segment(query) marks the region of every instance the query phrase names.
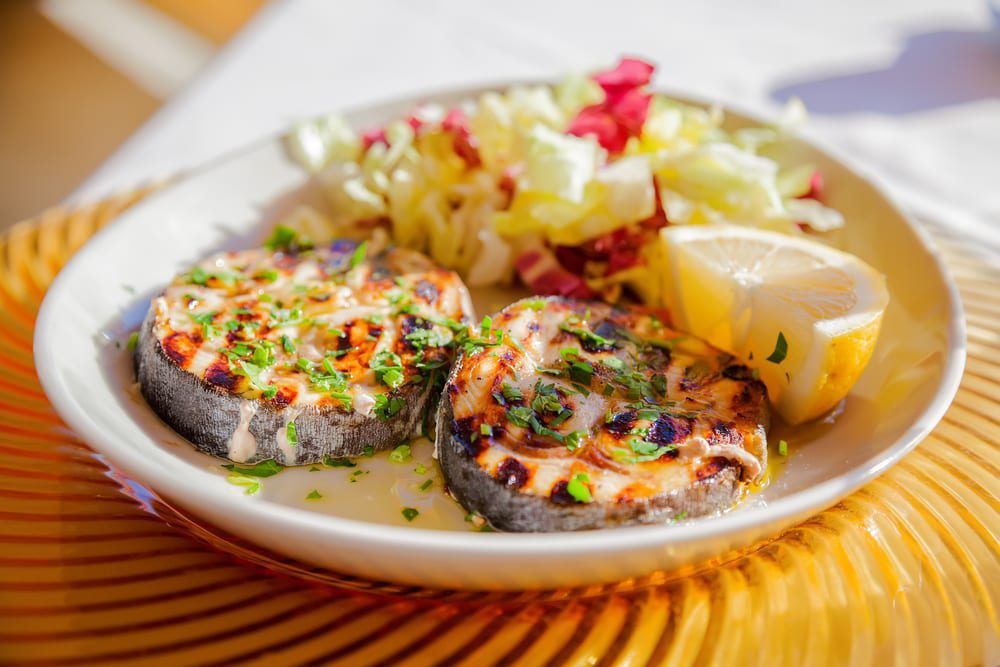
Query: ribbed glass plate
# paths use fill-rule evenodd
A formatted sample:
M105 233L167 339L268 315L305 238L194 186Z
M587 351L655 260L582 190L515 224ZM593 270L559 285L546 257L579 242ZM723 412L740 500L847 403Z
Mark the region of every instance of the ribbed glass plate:
M936 236L961 287L968 320L969 359L959 396L935 432L888 473L831 509L770 540L700 566L603 587L518 594L451 592L369 582L308 567L246 545L161 503L144 488L111 469L59 422L37 382L31 351L34 317L46 287L69 256L100 227L144 194L140 192L78 211L53 210L0 236L0 664L241 664L257 661L273 664L416 665L438 664L699 665L998 665L1000 656L1000 257L939 231Z

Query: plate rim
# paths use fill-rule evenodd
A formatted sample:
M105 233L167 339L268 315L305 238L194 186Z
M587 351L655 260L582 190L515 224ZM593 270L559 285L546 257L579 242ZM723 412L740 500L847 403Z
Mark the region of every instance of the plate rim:
M940 384L926 408L887 449L843 473L785 497L770 501L766 508L677 524L654 524L562 533L480 533L380 524L292 507L261 498L249 500L241 494L215 491L212 484L198 485L193 476L217 477L192 465L186 480L162 474L133 446L120 447L92 425L83 407L64 385L59 369L45 352L55 346L53 325L58 303L71 290L73 274L100 245L100 241L193 178L281 141L288 132L271 133L178 174L177 178L129 208L89 239L68 261L47 289L37 315L33 345L34 364L44 391L59 416L91 447L108 458L111 463L167 499L194 494L197 504L208 503L271 522L282 521L291 529L345 534L374 546L415 547L427 553L460 550L466 554L534 554L550 556L611 551L688 544L756 529L758 539L765 524L788 521L789 517L815 515L881 475L916 447L941 420L957 394L966 363L967 343L964 309L956 282L928 231L915 221L874 176L852 163L851 159L809 133L797 132L797 139L866 183L913 232L941 276L948 298L945 355ZM472 97L489 90L499 90L515 85L551 84L553 79L524 77L514 80L491 80L476 84L433 88L425 92L390 96L335 112L347 116L447 97ZM655 85L651 90L701 106L719 105L725 113L763 124L769 121L734 104L725 104Z

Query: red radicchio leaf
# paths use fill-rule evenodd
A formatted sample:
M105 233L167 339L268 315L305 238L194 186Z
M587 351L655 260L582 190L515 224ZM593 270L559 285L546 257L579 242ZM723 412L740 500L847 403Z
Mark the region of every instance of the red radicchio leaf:
M595 295L582 278L561 267L552 253L547 250L530 250L519 256L515 262L515 267L522 281L533 291L537 294L550 295L558 295L577 298L593 298Z
M593 75L593 80L607 92L617 89L634 89L648 84L655 69L654 65L639 59L623 57L614 69Z
M654 179L654 186L656 209L652 216L643 220L638 223L642 228L653 230L657 230L669 224L666 214L663 208L662 202L659 191L656 186Z
M618 124L626 130L629 136L639 136L647 116L652 96L637 89L632 89L621 96L612 106L612 113Z
M605 101L583 108L570 124L567 133L577 136L594 135L600 145L612 153L621 153L630 137L639 135L648 114L651 96L640 89L650 81L654 68L652 64L634 58L623 58L613 70L596 74L593 78L605 92Z
M642 264L640 251L653 233L652 228L640 226L615 230L578 246L555 246L555 256L562 268L574 274L583 275L587 261L605 262L604 276L609 276L621 270Z
M809 190L804 194L798 197L800 199L814 199L821 202L824 191L824 181L822 172L817 169L811 175L809 183Z
M424 125L424 121L419 118L415 115L411 114L406 120L406 121L414 131L416 133L420 131Z
M524 169L523 164L516 164L506 167L503 171L498 186L500 190L507 194L508 198L512 199L515 193L517 185L517 181Z
M474 168L481 165L481 160L478 151L478 139L472 135L469 129L467 117L461 109L456 107L449 110L441 124L442 130L454 134L453 149L466 163L467 167Z
M569 125L568 134L581 137L589 135L594 135L600 145L610 152L619 153L624 149L629 136L627 132L607 109L606 105L602 103L583 108Z
M574 274L582 275L583 274L588 257L583 248L576 246L559 245L555 247L555 255L560 265Z
M362 141L363 150L367 151L372 145L378 142L387 143L384 128L371 128L363 132L361 139Z

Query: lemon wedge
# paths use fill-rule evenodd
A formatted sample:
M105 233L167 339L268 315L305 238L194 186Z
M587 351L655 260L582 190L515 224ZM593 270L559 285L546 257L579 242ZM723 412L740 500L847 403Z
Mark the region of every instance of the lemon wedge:
M789 423L800 423L823 415L847 395L871 357L889 298L884 276L857 257L812 240L751 228L723 225L671 226L661 230L660 294L678 326L735 355L760 373L776 411Z

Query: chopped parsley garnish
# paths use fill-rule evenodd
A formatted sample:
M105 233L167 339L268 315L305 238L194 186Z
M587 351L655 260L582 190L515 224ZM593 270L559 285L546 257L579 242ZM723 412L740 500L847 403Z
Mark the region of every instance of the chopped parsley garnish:
M508 419L517 426L524 428L530 427L531 423L531 419L534 415L530 408L523 406L513 406L508 409L506 413Z
M296 426L294 422L289 422L286 427L286 436L287 440L290 445L294 446L298 444L297 430Z
M609 357L600 361L601 364L615 371L621 371L625 369L625 363L620 359L616 357Z
M269 341L264 340L256 344L253 350L252 359L253 363L263 368L273 365L275 361L273 350L274 345Z
M489 437L493 436L493 431L491 425L484 423L480 425L479 431L482 436Z
M366 241L358 245L351 257L349 265L349 269L354 269L364 261L366 257L368 245Z
M588 344L596 348L613 348L617 346L617 341L602 336L582 327L572 326L580 322L579 317L573 316L566 322L559 326L561 330L574 335L584 344Z
M788 345L783 333L779 331L774 350L768 358L767 356L767 361L777 364L783 363L787 355Z
M430 329L417 328L407 333L403 338L408 342L416 349L422 349L425 347L440 347L448 345L450 341L449 337L439 331L432 328Z
M243 360L239 360L238 365L240 372L248 378L253 386L262 391L265 398L273 398L276 394L278 390L277 386L267 384L260 376L264 369L260 365Z
M243 487L245 495L253 495L260 491L262 484L258 479L234 473L227 475L226 480L228 483L238 486Z
M686 511L682 511L673 517L673 521L678 522L683 520L687 518L688 514L688 512Z
M190 272L189 279L192 283L205 286L210 278L210 274L200 267L196 267Z
M312 247L312 243L304 239L299 238L298 233L293 229L284 225L278 225L274 229L264 245L271 251L292 251L305 250Z
M272 459L268 459L251 466L241 466L234 464L223 465L222 467L231 472L237 474L252 477L270 477L280 472L284 467Z
M280 274L275 270L266 270L264 271L260 271L253 275L254 279L261 280L268 282L273 282L277 280Z
M433 481L432 479L428 479L422 483L418 488L422 491L426 491L433 485Z
M209 339L215 336L217 331L213 323L215 317L218 313L218 311L211 311L206 313L194 314L190 314L191 320L200 326L205 339Z
M538 380L535 386L535 396L531 402L532 409L538 412L560 413L563 409L555 384L545 384Z
M366 457L371 458L375 455L375 450L372 444L364 447L362 454Z
M500 345L503 341L503 332L500 330L493 331L492 317L487 316L481 321L480 328L480 335L474 336L464 327L459 328L456 332L455 341L458 346L460 346L467 355L474 355L480 353L484 347L495 347Z
M566 446L570 451L574 451L580 447L582 438L587 435L585 431L573 431L565 436L564 442Z
M590 480L588 475L584 473L578 473L567 483L566 490L577 502L584 503L592 502L593 498L590 489L587 484Z
M398 413L405 407L405 400L399 397L390 397L385 394L378 394L375 398L375 404L372 411L384 422Z
M664 375L658 374L648 377L640 371L621 370L613 379L614 384L621 387L629 401L635 401L641 398L650 403L655 403L660 398L664 397L666 392L666 379ZM610 395L607 390L608 384L604 391L604 395Z
M594 373L594 368L590 363L583 361L575 361L570 363L568 369L570 379L574 382L585 386L589 386L592 380Z
M134 351L137 345L139 336L139 332L132 332L129 336L127 343L127 348L130 352Z
M415 508L410 507L406 507L401 510L402 515L408 522L412 522L419 514L419 511Z
M566 361L572 361L574 357L579 357L580 352L579 348L571 347L565 347L560 349L560 356Z
M303 323L303 314L301 308L296 307L289 309L279 308L271 312L273 320L272 326L276 328L278 327L296 325Z
M535 311L539 311L543 309L545 305L545 299L541 298L535 298L533 299L529 299L522 302L525 307L531 310Z
M785 457L788 455L788 443L783 439L778 442L778 452L780 456Z
M358 465L350 460L351 459L340 457L332 457L328 455L324 455L323 464L328 467L336 468L338 467L353 468Z
M233 286L241 276L235 273L220 271L206 271L200 267L195 267L190 273L188 277L189 281L197 285L206 286L210 279L215 279L227 286Z
M658 459L665 454L676 449L676 444L671 444L659 446L655 443L649 442L639 437L632 437L628 442L632 455L627 451L623 449L617 449L613 452L614 458L630 463L635 463L653 461ZM646 437L645 433L642 437Z
M340 401L345 409L350 410L353 404L352 396L347 392L348 386L347 376L333 367L332 362L329 358L324 358L322 364L325 374L316 369L316 364L310 360L303 358L298 358L295 367L309 374L311 388L318 392L328 393L334 399Z
M509 401L519 401L523 399L523 392L517 387L506 382L504 382L501 389L502 396Z
M323 497L318 490L314 489L306 496L306 500L313 500L320 499Z
M416 467L414 468L414 472L418 473L418 474L422 475L427 473L427 468L422 463L418 463Z
M405 379L402 369L402 361L399 355L388 350L382 350L373 357L369 364L375 375L377 381L393 389L397 388L404 383Z
M282 335L280 338L283 349L289 354L294 354L297 348L294 342L290 337L286 335Z
M404 463L409 460L410 460L412 451L409 444L404 443L399 445L393 449L388 458L392 463Z
M509 421L522 428L531 428L536 434L551 437L561 443L565 444L571 450L578 448L581 438L587 433L580 431L564 435L546 425L539 416L539 413L555 415L550 419L551 426L557 426L567 420L572 412L561 405L557 388L551 384L547 385L539 381L535 387L536 394L530 406L510 406L505 413Z
M580 353L578 348L568 347L560 349L560 355L567 363L567 370L570 380L575 383L582 385L585 391L590 384L594 374L594 369L592 365L580 358Z

